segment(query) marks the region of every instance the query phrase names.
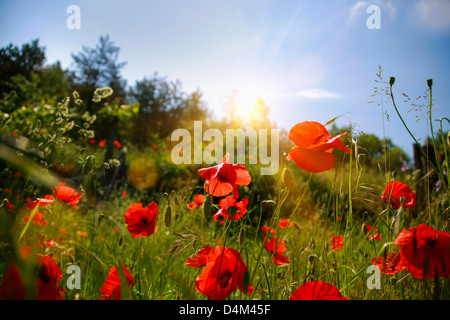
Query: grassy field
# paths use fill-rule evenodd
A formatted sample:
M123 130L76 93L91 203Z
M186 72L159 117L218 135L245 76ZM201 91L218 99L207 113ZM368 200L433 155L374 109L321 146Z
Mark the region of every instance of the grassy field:
M341 136L323 135L324 125L300 126L291 136L289 149L281 150L280 169L276 175L266 176L260 174L261 164L246 163L239 166L226 162L215 165L176 165L171 161L171 142L161 139L144 150L117 140L113 151L115 160L103 163L106 150L104 143L87 134L76 142L65 136L72 128L87 128L90 118L71 113L69 109L55 116L59 121L37 128L16 119L25 119L30 115L22 110L10 115L16 122L2 124L2 156L0 222L0 299L54 299L77 300L120 299L145 300L195 300L218 299L245 300L332 299L371 300L422 300L450 298L450 263L448 152L448 137L442 132L432 139L433 152L441 157L439 162L427 161L426 172L419 173L411 169L389 169L389 162L394 160L388 148L384 149L384 161L370 166L364 162L364 151L358 144L353 132ZM126 162L126 178L120 178L120 161ZM420 183L425 187L420 199L414 193ZM59 150L59 157L50 157L47 148ZM309 119L298 119L300 124Z

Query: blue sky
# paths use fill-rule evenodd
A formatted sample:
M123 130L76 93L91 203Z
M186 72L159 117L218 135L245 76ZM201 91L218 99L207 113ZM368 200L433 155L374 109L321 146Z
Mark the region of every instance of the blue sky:
M386 80L391 76L396 76L395 92L398 105L414 134L419 138L427 137L427 126L423 115L417 112L406 113L412 107L403 101L402 92L416 98L425 92L427 79L434 78L435 119L450 115L450 53L450 1L446 0L293 1L289 0L192 0L64 1L0 1L0 47L12 43L20 45L38 37L46 48L47 62L61 61L64 67L71 67L71 53L80 52L83 45L93 48L101 35L108 35L121 50L119 60L128 62L121 73L129 85L156 72L172 80L180 79L186 92L201 89L209 108L218 119L224 116L223 102L234 89L243 97L261 97L271 108L271 119L278 127L287 129L304 120L324 122L342 114L338 124L356 123L358 130L383 136L382 109L370 102L379 64L383 67ZM389 102L385 106L391 120L385 123L385 134L411 155L413 142L395 114L392 106ZM66 27L67 9L71 5L78 5L81 11L81 30L71 30ZM381 29L368 30L366 22L371 15L365 11L372 4L380 7ZM416 123L417 115L423 118Z

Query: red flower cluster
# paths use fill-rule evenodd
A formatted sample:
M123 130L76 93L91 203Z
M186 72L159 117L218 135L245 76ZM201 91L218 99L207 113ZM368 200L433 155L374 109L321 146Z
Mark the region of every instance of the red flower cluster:
M320 281L311 281L304 284L294 291L289 300L348 300L348 298L344 297L336 287L332 285L319 280Z
M202 206L204 201L204 195L202 194L198 194L193 196L194 200L194 201L188 204L187 205L187 206L190 210L194 210L195 209L199 206Z
M382 235L377 233L378 229L374 227L369 224L367 224L365 225L368 231L368 232L367 236L369 240L380 240Z
M306 171L315 173L322 172L332 169L335 165L335 159L332 153L333 149L340 149L347 153L351 153L351 150L345 147L340 139L343 136L349 133L345 133L331 137L325 126L317 122L306 121L297 124L290 130L289 139L296 145L290 151L287 157L288 162L293 159L298 166Z
M245 273L247 272L247 268L240 255L235 249L220 246L212 248L208 247L203 249L196 255L191 257L186 261L185 265L191 266L197 268L205 266L195 283L196 290L200 293L206 295L209 299L216 300L223 300L238 288L242 292L248 295L252 293L253 289L249 283L245 284L243 282ZM244 285L249 286L244 289Z
M247 212L248 199L244 197L241 201L237 202L236 198L232 195L227 197L220 200L219 203L220 209L215 213L213 217L215 221L220 221L221 225L225 221L220 219L221 217L230 221L236 221L242 218ZM235 212L233 217L232 212Z
M251 177L246 167L240 164L230 164L230 157L229 153L227 153L221 160L218 165L212 167L199 169L198 172L201 178L205 179L204 187L206 192L216 197L220 197L229 195L232 192L235 199L239 198L238 186L243 186L248 185L251 181Z
M280 219L279 221L279 225L280 229L283 229L287 227L291 227L295 224L293 222L286 218L287 219Z
M149 236L155 232L156 224L157 219L158 221L158 205L154 201L144 208L141 203L136 203L129 207L125 215L125 221L127 225L128 230L134 238L143 237Z
M429 279L438 275L446 278L450 278L450 233L441 231L437 231L433 228L425 224L421 224L416 228L404 229L398 236L394 243L399 246L401 259L407 270L415 277Z

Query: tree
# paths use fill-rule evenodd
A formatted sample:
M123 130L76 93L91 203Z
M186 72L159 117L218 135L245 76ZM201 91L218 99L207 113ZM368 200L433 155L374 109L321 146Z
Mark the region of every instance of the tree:
M0 83L0 98L12 97L12 104L16 107L18 107L26 102L34 99L38 94L38 79L43 69L45 58L45 48L39 46L39 40L35 39L28 43L23 44L21 48L11 44L0 49L0 72L1 76Z
M134 119L134 127L132 140L142 146L149 142L152 138L168 136L171 132L181 126L185 127L193 124L194 120L203 120L207 117L207 112L205 104L202 100L202 93L198 91L188 94L182 91L182 86L180 81L169 81L165 77L161 77L155 72L152 77L145 77L141 80L136 82L134 86L129 89L128 95L130 102L139 102L141 106L139 116Z
M114 45L108 35L100 37L99 42L95 48L91 48L83 46L82 51L77 54L72 54L75 66L73 73L75 83L77 83L79 92L83 99L91 99L96 88L109 87L113 89L113 93L109 98L109 102L118 99L120 103L124 103L125 95L126 81L121 77L120 72L122 68L126 65L126 62L117 62L120 48ZM87 106L92 108L92 103Z

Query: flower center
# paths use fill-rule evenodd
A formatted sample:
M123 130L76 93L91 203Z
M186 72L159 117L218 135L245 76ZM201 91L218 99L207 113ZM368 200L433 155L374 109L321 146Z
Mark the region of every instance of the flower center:
M223 289L227 287L232 276L232 272L229 270L225 270L220 273L220 274L217 282L219 287Z
M39 279L45 283L47 283L49 282L51 277L50 276L48 268L45 266L41 266L41 268L39 270Z
M148 220L148 217L144 215L145 216L140 216L140 217L139 219L142 224L147 224Z

